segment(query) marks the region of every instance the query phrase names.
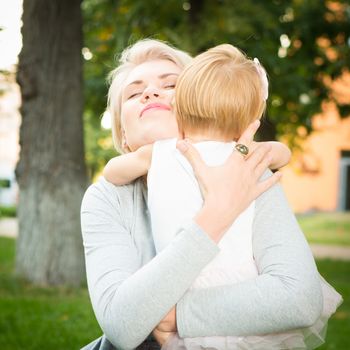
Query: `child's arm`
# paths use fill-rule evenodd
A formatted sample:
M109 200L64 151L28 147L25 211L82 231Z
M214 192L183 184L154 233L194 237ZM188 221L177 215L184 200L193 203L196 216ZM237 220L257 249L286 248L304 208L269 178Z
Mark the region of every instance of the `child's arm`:
M288 164L290 160L291 156L291 152L289 148L285 145L282 143L274 141L265 142L270 145L271 145L271 152L272 158L271 162L269 166L270 169L278 169ZM253 142L253 146L252 149L254 150L257 146L258 142Z
M123 185L129 183L148 172L151 162L153 145L149 144L141 147L134 152L131 152L111 159L106 165L103 171L103 175L106 179L108 181L116 185Z

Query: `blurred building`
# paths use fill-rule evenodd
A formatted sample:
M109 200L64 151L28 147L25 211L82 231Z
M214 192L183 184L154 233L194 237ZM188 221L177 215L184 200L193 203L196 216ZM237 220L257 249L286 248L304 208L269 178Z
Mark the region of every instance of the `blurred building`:
M18 110L20 105L20 92L19 87L15 81L15 72L0 72L0 205L9 206L15 205L17 203L18 193L18 187L15 178L15 168L19 154L19 137L20 115Z
M313 131L303 144L303 150L295 152L291 162L283 171L282 184L286 192L289 201L295 212L321 211L350 210L350 117L343 119L340 118L336 106L332 103L323 103L323 113L313 118ZM341 103L346 104L350 104L350 74L346 74L332 84L332 88L335 98Z

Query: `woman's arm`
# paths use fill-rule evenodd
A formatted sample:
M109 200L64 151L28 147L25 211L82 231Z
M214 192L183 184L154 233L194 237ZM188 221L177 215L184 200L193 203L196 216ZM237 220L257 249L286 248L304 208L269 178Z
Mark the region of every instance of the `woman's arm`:
M90 296L97 320L109 340L115 345L124 349L131 349L137 347L151 332L176 304L190 287L200 272L220 251L215 243L216 234L207 235L193 220L179 231L173 241L160 253L156 257L148 217L146 213L147 207L140 189L141 180L126 186L116 187L102 178L99 182L88 189L83 199L81 211L81 222L86 262L87 277ZM230 198L241 198L240 206L249 204L252 195L269 187L278 180L276 174L269 180L257 183L255 176L246 176L250 171L244 163L241 168L230 164L228 168L224 167L231 177L234 173L241 174L242 169L245 176L234 176L237 180L223 193ZM240 207L235 205L235 210L230 213L226 213L228 222L232 222ZM215 221L217 216L217 210L206 214ZM264 151L260 156L267 157ZM240 155L237 160L241 160Z
M130 183L141 176L147 174L149 168L151 163L152 153L152 149L153 145L149 144L141 147L134 152L127 153L111 159L106 165L103 171L103 176L110 182L116 185L124 185Z
M219 335L251 335L284 331L290 329L311 326L320 315L322 308L322 295L318 273L309 247L287 202L280 185L276 185L256 199L256 212L253 229L253 247L254 255L259 272L259 276L255 279L228 286L188 291L177 305L177 326L180 337L188 337Z
M90 296L97 320L108 338L115 346L127 349L132 349L139 345L182 297L205 266L215 257L219 250L213 241L224 232L220 230L208 235L194 222L181 229L174 240L161 253L154 257L155 252L150 229L149 219L146 213L147 208L140 189L141 180L127 186L117 187L102 179L87 190L82 203L81 214L81 222L86 262L87 278ZM229 198L225 205L230 204L232 199L241 198L233 211L225 212L225 221L232 222L243 207L248 205L257 195L271 186L279 179L275 173L269 180L257 182L268 160L267 149L259 150L260 157L267 160L259 162L259 170L255 169L254 176L250 176L251 171L250 164L254 164L255 157L250 157L249 163L239 163L243 160L237 151L232 163L221 170L226 173L226 177L233 177L237 180L232 183L220 193ZM207 215L215 221L219 211L215 210ZM196 318L190 312L188 322ZM201 305L204 311L206 304Z
M81 207L81 222L86 264L87 278L90 296L96 317L102 329L111 343L121 349L134 349L146 338L188 289L203 268L215 257L219 250L215 243L193 223L182 229L172 243L154 258L155 253L144 200L142 194L140 180L129 186L116 187L102 178L98 183L93 185L86 191Z
M228 219L243 211L251 198L256 198L258 192L262 193L256 201L256 211L253 230L253 251L260 276L255 279L228 286L188 291L178 303L176 312L178 333L183 337L223 335L248 335L284 331L290 329L311 326L319 316L322 309L322 296L318 273L309 247L290 209L280 186L276 185L266 192L262 188L250 186L244 187L234 197L230 197L228 189L243 178L247 178L246 184L256 176L260 177L260 171L265 168L271 159L262 156L265 148L269 149L270 145L261 145L248 159L244 159L237 151L233 153L226 164L229 168L232 161L232 170L225 174L220 167L209 167L205 165L192 145L181 140L178 145L192 165L201 186L204 200L203 208L195 218L196 223L217 243L232 222ZM167 317L159 326L162 331L174 330L173 317ZM242 168L240 172L233 172L233 166ZM262 186L266 181L266 177L259 182ZM249 145L249 141L241 142ZM216 217L210 214L214 212Z
M253 252L260 275L255 279L228 286L188 291L178 303L176 312L178 333L183 337L189 337L219 335L250 335L274 332L309 326L318 318L322 309L322 293L317 270L309 247L303 235L279 185L274 186L265 192L266 177L259 182L260 187L249 186L249 181L254 182L256 177L260 178L262 170L271 162L272 156L263 157L265 151L271 152L271 145L261 145L245 160L238 151L233 153L225 164L230 171L224 172L218 167L209 167L204 164L195 148L185 141L179 141L178 146L191 164L201 187L204 200L203 207L194 220L216 243L232 223L229 218L234 217L248 206L250 199L256 198L256 210L253 229ZM243 178L247 179L246 186L232 198L229 194L228 189ZM252 129L238 141L249 146ZM237 165L241 168L241 172L233 172ZM270 179L276 178L276 172ZM215 212L215 219L210 213Z

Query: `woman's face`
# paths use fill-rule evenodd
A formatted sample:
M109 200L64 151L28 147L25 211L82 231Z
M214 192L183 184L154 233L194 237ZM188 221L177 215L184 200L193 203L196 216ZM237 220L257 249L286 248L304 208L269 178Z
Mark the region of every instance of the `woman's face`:
M166 60L153 60L141 64L135 67L130 73L127 78L123 89L122 96L121 121L125 142L131 151L134 151L141 146L152 143L159 140L178 136L178 130L173 105L176 81L181 70L177 65L170 61Z

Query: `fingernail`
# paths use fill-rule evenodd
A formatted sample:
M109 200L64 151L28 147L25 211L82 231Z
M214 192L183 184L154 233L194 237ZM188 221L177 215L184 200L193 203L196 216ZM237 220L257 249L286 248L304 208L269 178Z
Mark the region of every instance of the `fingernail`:
M186 152L188 148L187 142L185 140L181 140L177 142L177 148L182 152Z

